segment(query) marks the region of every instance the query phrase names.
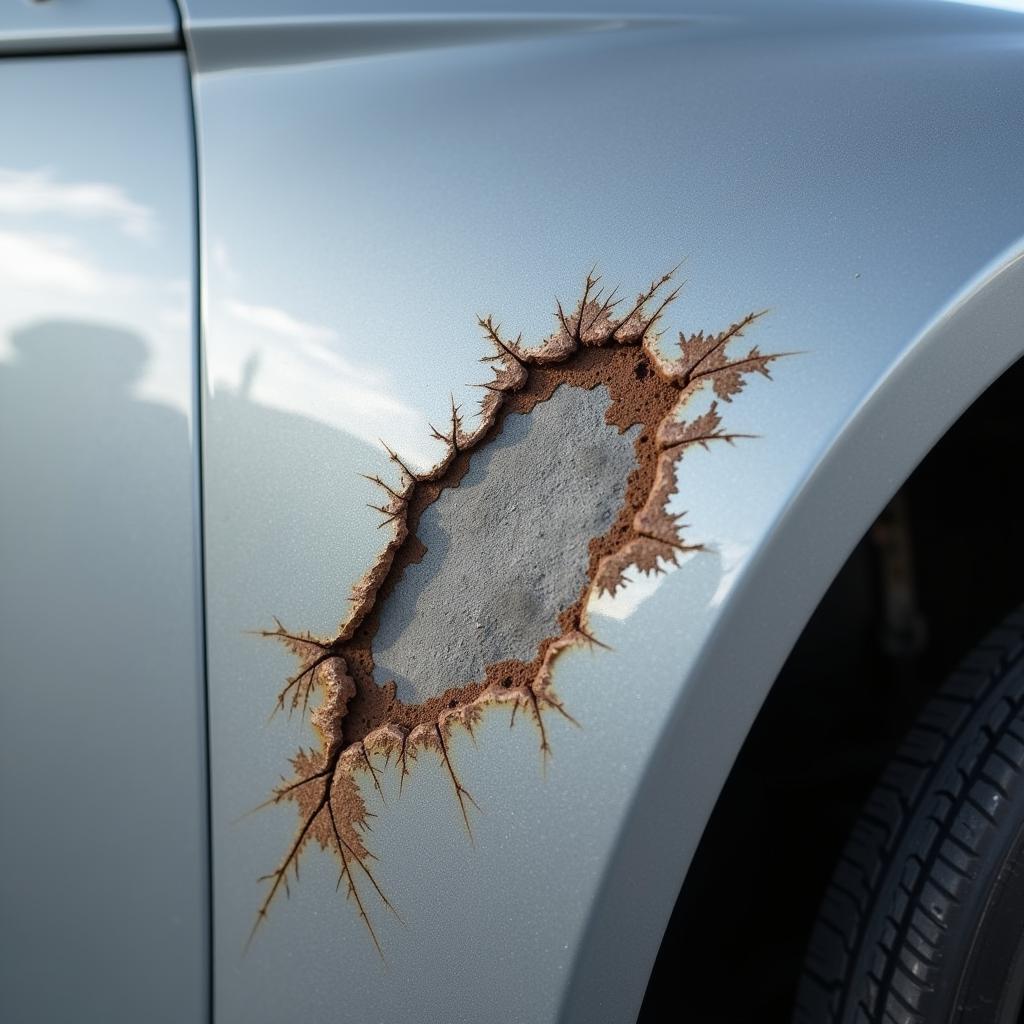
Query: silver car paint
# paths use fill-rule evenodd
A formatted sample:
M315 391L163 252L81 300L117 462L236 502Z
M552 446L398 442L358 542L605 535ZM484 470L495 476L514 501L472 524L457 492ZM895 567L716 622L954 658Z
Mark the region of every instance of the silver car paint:
M635 1012L664 922L726 771L782 659L840 560L883 502L961 409L1024 349L1020 112L1024 89L1017 15L959 4L686 8L642 6L660 20L605 18L622 4L588 4L586 17L479 18L480 3L442 19L394 8L270 3L246 9L197 2L188 15L203 138L206 406L218 1019L628 1020ZM426 424L476 371L475 313L494 311L535 339L549 332L553 293L569 298L594 260L609 279L635 289L685 254L691 283L668 327L716 327L755 305L774 309L756 335L763 348L804 349L734 413L761 440L686 471L686 501L714 551L607 609L603 627L615 650L561 664L558 686L584 724L559 733L545 778L531 738L494 723L459 755L481 806L474 849L464 840L445 780L422 773L376 824L386 882L407 923L386 927L383 965L335 888L331 862L310 856L290 903L278 903L246 956L241 951L259 900L255 876L271 868L295 821L286 808L236 818L266 796L305 727L264 721L289 660L247 632L279 613L303 628L333 631L348 588L378 549L356 474L382 465L375 432L427 461ZM161 816L143 838L164 871L118 892L64 875L60 847L28 847L24 836L55 825L33 816L2 857L24 869L18 899L33 900L28 880L55 879L66 900L46 936L84 940L113 931L121 948L91 944L97 961L32 991L60 1016L69 1001L108 998L130 1018L202 1019L202 877L194 846L181 853L159 829L178 819ZM184 110L160 74L127 78L124 67L182 67L170 56L95 59L45 107L66 131L49 133L34 104L0 111L28 140L36 117L42 144L92 153L131 200L162 173L180 199L151 199L160 224L190 225ZM0 777L8 788L31 766L51 793L63 764L39 756L120 728L104 745L146 770L145 730L124 731L125 712L143 718L157 698L189 701L177 730L159 716L171 764L199 766L197 677L194 591L183 581L196 553L174 542L151 575L178 582L156 595L162 642L179 629L163 685L141 694L117 673L119 716L43 719L26 675L2 699L18 695L20 716L0 721L46 725L8 746ZM113 416L151 422L154 402L190 411L181 306L163 318L155 290L110 311L150 341L151 365ZM125 941L136 914L165 899L197 926L192 963L164 1001L159 986L142 1013L125 961L146 965L134 981L153 983L154 946ZM3 552L23 565L10 632L52 654L53 636L96 659L110 649L70 614L24 625L23 608L61 608L28 546ZM136 880L147 856L134 845L114 864L89 825L119 811L88 786L96 749L73 763L87 798L75 850L80 864ZM140 465L130 456L115 487L140 515L135 529L181 536L180 503L157 509L130 486ZM93 615L139 615L120 600L151 564L124 564ZM202 821L202 793L169 800L188 839ZM5 968L22 984L47 956L38 942ZM110 524L78 511L56 529L103 537ZM132 933L158 945L174 921L156 911ZM146 231L132 202L113 205L120 233ZM4 822L42 806L5 787ZM190 279L189 244L169 241L161 252ZM192 485L167 448L173 493L193 501ZM48 95L26 62L0 71ZM58 701L76 679L63 677L41 697ZM50 294L37 315L71 314ZM152 118L123 118L134 96ZM87 230L66 210L59 232ZM103 968L129 987L103 990ZM68 909L95 898L98 904L78 919ZM614 685L627 672L636 693Z
M0 823L0 1020L14 1024L76 1020L117 1023L200 1021L207 1015L209 958L204 708L198 557L194 194L187 65L183 53L0 60Z
M76 2L39 0L16 0L4 5L0 13L0 56L8 54L33 54L49 52L76 52L166 48L180 45L180 27L176 9L171 0L80 0Z
M794 6L787 11L731 7L718 19L580 21L576 32L536 19L534 36L465 14L432 21L429 42L403 13L328 18L339 49L324 48L322 8L286 33L276 62L264 18L287 18L284 7L267 3L233 35L225 9L200 1L187 4L200 134L206 344L205 409L217 1019L225 1021L344 1015L367 1020L628 1020L636 1011L662 928L723 778L784 655L841 559L895 487L959 411L1022 350L1020 269L1023 70L1019 17L957 5ZM718 327L751 308L772 307L756 338L764 350L802 350L735 406L730 424L761 439L686 465L679 500L711 552L604 608L600 633L613 649L560 662L557 687L583 727L559 729L545 776L531 739L494 720L454 752L482 809L468 844L445 779L424 771L398 796L388 778L374 833L382 880L405 924L380 917L383 963L341 895L328 857L307 857L300 882L241 953L259 901L254 877L272 868L294 827L294 811L280 806L242 817L266 796L309 726L265 720L290 661L249 632L272 620L332 635L349 588L373 560L380 542L362 506L373 494L355 474L384 467L378 434L420 466L433 458L427 427L476 375L476 314L492 312L531 342L549 333L554 295L571 299L593 262L608 280L634 290L685 255L690 283L667 327Z

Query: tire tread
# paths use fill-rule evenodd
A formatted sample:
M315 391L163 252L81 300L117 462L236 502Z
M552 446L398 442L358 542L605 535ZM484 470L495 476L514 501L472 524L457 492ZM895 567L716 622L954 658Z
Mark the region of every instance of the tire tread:
M986 841L997 828L1014 791L1024 785L1024 686L1004 693L1007 675L1024 663L1024 609L1018 610L990 634L966 658L924 709L892 761L886 766L848 840L822 902L797 995L793 1021L823 1024L925 1024L928 999L941 968L950 926L975 880Z

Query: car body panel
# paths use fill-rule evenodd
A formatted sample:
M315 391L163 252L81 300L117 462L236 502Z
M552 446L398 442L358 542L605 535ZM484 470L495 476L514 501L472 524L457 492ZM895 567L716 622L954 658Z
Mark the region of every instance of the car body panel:
M171 0L78 0L74 2L28 2L5 4L0 13L0 55L57 52L78 52L170 47L180 45L181 38L177 8Z
M847 554L925 454L978 395L1024 353L1024 246L1018 244L996 259L926 326L851 414L796 488L730 590L729 599L701 641L688 686L662 723L658 742L643 770L592 908L563 1006L565 1021L631 1020L644 995L647 969L656 956L661 933L653 923L668 920L667 894L678 891L702 833L692 823L708 819L747 731L790 650ZM801 836L775 836L766 841L800 843ZM959 495L951 480L950 503L976 497Z
M194 174L187 64L183 53L0 60L0 95L23 100L0 105L0 418L0 913L5 936L0 967L0 1018L6 1021L199 1021L208 1011L208 877L196 398Z
M1024 349L1019 262L1024 213L1017 196L1024 159L1022 34L1013 14L952 5L839 6L787 34L741 8L710 26L682 17L507 31L502 23L424 37L400 14L375 19L358 46L343 29L314 46L301 23L276 54L263 27L239 24L234 51L226 12L201 2L187 5L200 142L205 345L204 408L217 1020L272 1020L337 1013L368 1020L626 1020L636 1012L662 929L721 784L783 658L841 560L894 489L960 411ZM554 722L551 759L540 760L535 736L494 715L451 745L478 808L469 842L443 771L417 770L401 792L386 772L379 797L368 780L377 878L403 919L373 908L383 955L377 955L326 854L310 853L288 901L277 901L245 950L263 894L255 878L273 869L298 824L292 806L249 812L268 797L296 748L318 742L306 719L266 720L292 664L285 650L254 634L278 617L291 628L334 636L350 590L380 554L371 486L357 475L388 469L380 436L420 469L441 454L427 424L443 420L450 398L469 404L482 350L476 316L491 313L533 345L551 333L555 295L571 304L591 266L629 295L685 257L688 286L663 323L668 330L720 329L748 311L769 307L753 338L764 352L794 352L729 406L730 428L759 436L683 463L679 503L704 550L650 586L634 585L594 617L608 650L573 652L557 664L558 692L581 725ZM203 70L203 32L219 38ZM254 16L285 17L282 8L265 4Z

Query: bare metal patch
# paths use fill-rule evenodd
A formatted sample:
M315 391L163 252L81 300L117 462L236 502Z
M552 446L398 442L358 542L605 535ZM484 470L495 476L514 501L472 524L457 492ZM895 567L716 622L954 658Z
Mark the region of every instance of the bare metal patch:
M486 677L486 664L509 659L530 661L542 640L559 632L558 617L587 583L585 558L580 557L580 539L604 534L624 500L628 475L636 464L634 446L639 424L622 433L603 421L611 400L604 386L592 389L561 388L531 413L506 416L500 433L477 453L458 487L445 489L421 516L417 533L427 550L421 561L408 566L383 610L374 644L374 675L378 683L396 682L398 699L415 703Z
M254 933L277 895L297 876L300 856L311 842L335 853L340 865L340 878L375 946L381 950L367 906L371 897L393 913L394 908L372 873L366 835L369 812L357 779L365 775L382 800L380 757L405 779L423 753L432 753L451 784L460 819L470 835L473 799L453 765L448 750L454 728L472 731L482 715L502 706L535 724L544 758L550 753L545 716L553 713L575 721L555 692L552 669L561 652L575 646L601 644L589 632L584 611L591 595L616 594L630 569L656 574L702 546L685 542L681 518L666 511L686 450L739 439L723 427L722 408L743 390L747 374L769 375L769 364L783 355L730 349L762 313L750 313L718 334L679 335L677 354L669 355L656 328L679 289L667 290L672 273L658 279L627 308L590 276L571 315L558 306L556 332L535 348L505 337L490 316L479 323L493 352L483 359L493 367L474 428L469 429L453 400L449 421L432 432L447 448L435 468L417 475L386 445L396 475L369 477L382 491L378 512L391 536L373 566L353 589L350 611L333 639L288 631L282 624L264 633L287 646L299 664L278 695L277 709L304 712L320 697L310 717L322 741L319 751L299 751L292 759L293 777L275 790L267 803L294 802L299 813L299 829L267 882ZM687 402L707 388L713 400L687 419Z

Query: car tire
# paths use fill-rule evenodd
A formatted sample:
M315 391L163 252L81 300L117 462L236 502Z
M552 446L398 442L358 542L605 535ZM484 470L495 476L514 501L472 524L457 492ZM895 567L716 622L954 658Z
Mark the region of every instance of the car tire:
M889 762L851 833L826 892L808 948L793 1017L794 1024L1018 1024L1024 997L1024 608L1010 617L971 653L920 714L896 756Z

